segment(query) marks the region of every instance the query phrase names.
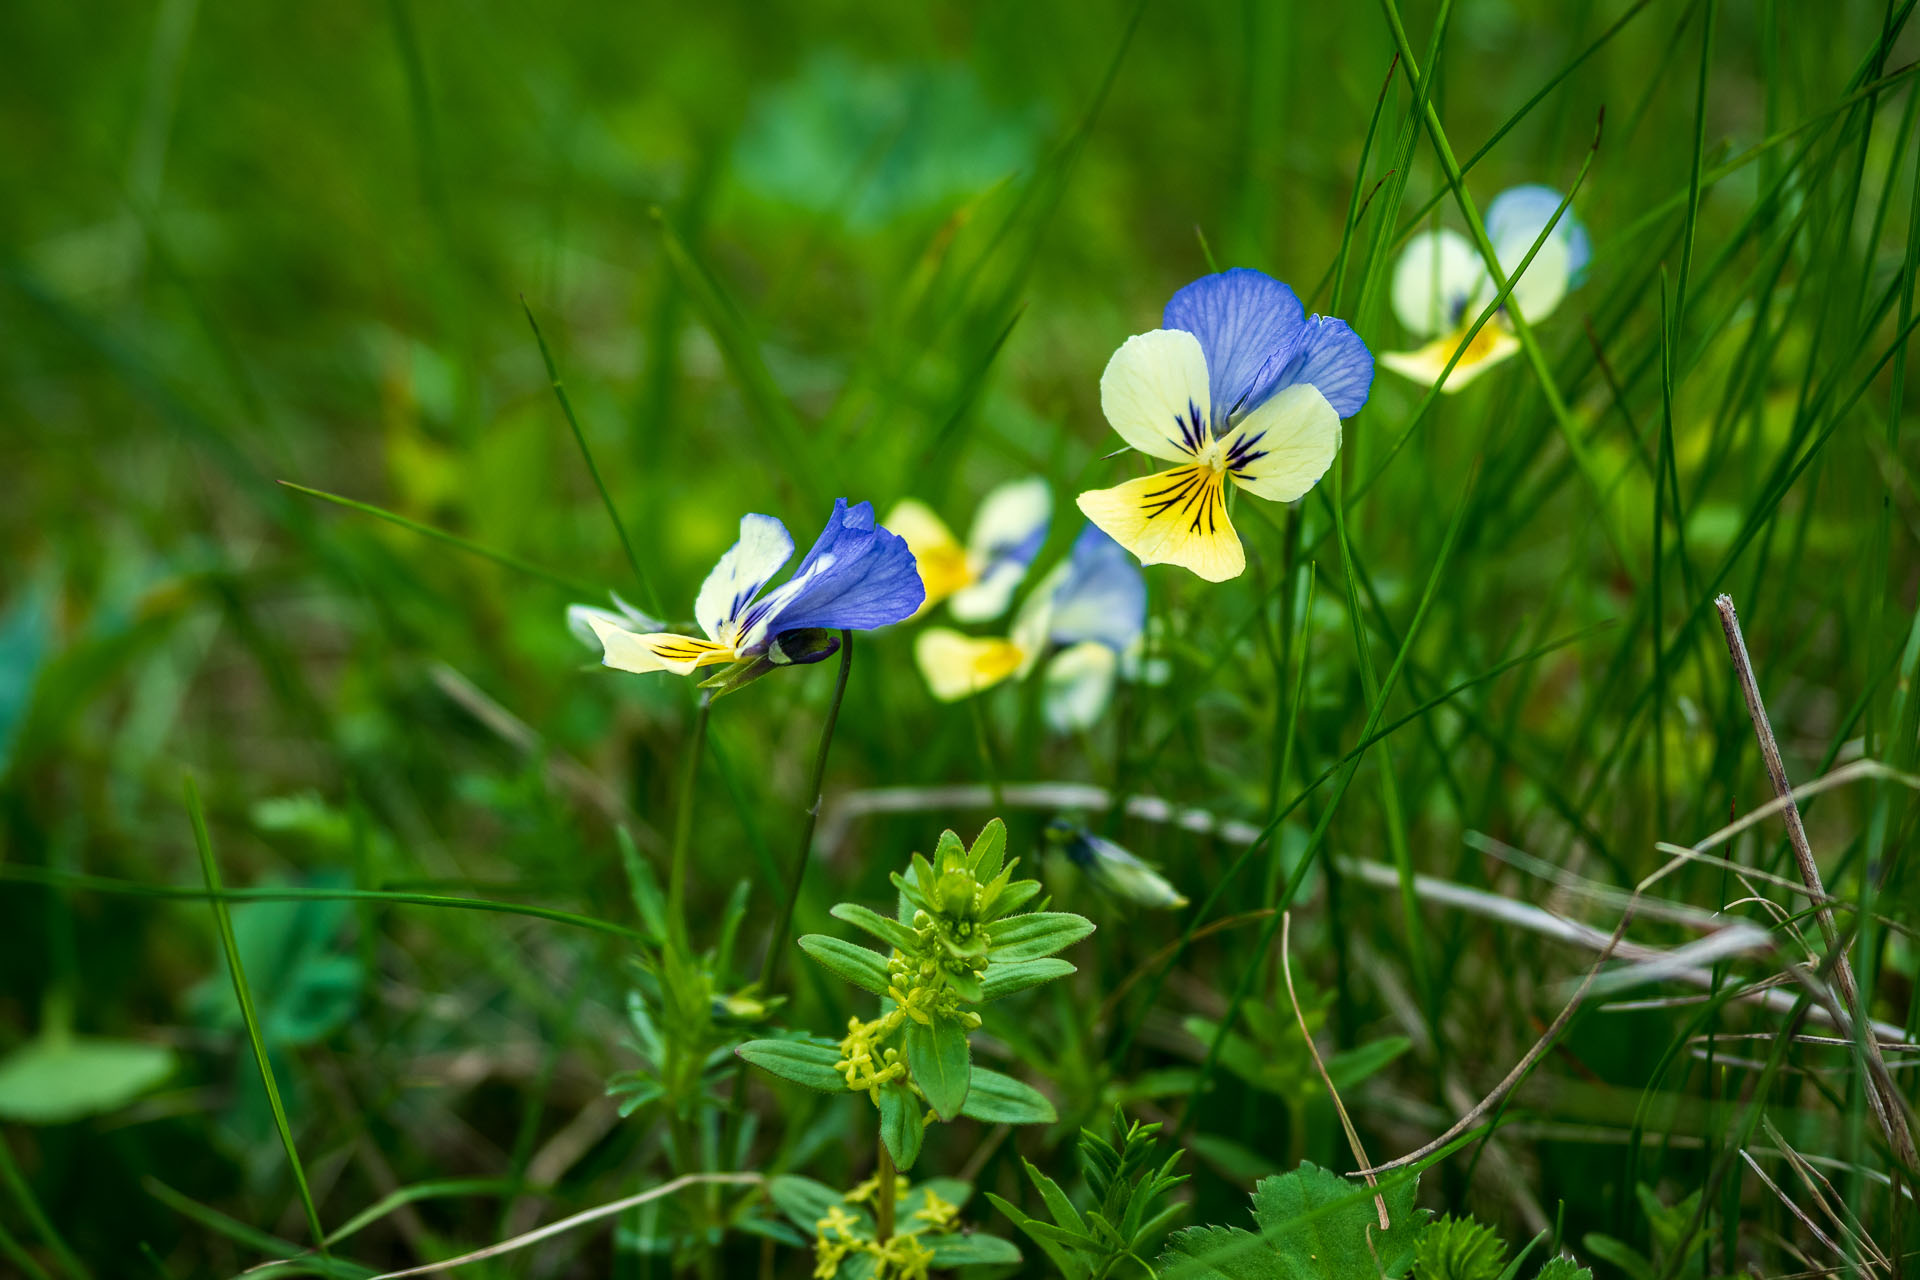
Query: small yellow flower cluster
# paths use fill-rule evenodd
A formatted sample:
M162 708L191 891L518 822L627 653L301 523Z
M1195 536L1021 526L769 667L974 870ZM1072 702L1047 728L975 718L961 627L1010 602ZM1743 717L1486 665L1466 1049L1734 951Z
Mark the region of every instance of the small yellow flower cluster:
M878 1020L867 1022L855 1017L849 1017L847 1034L840 1043L840 1058L833 1066L845 1079L849 1090L870 1093L878 1106L878 1088L907 1074L907 1066L896 1049L881 1048L881 1041L898 1029L905 1016L896 1008Z
M848 1203L862 1204L871 1201L879 1190L879 1178L877 1174L852 1188L843 1196L843 1200ZM903 1199L910 1193L910 1182L905 1175L895 1174L895 1200Z
M889 987L888 995L898 1006L897 1011L923 1025L932 1025L934 1015L943 1015L958 1019L969 1031L976 1029L983 1023L980 1015L962 1008L958 996L950 988L916 984L903 989L897 980ZM933 969L932 962L922 964L923 971Z
M851 1253L864 1253L874 1258L874 1280L927 1280L935 1254L912 1235L896 1235L883 1244L862 1238L857 1231L861 1222L836 1203L816 1223L814 1280L833 1280L842 1264ZM958 1212L956 1207L929 1190L927 1206L915 1214L916 1219L928 1221L936 1231L950 1231ZM877 1179L870 1179L846 1195L846 1200L857 1202L871 1197L877 1187ZM905 1195L908 1182L903 1176L895 1182L900 1194Z
M927 1222L932 1230L949 1231L955 1224L959 1210L957 1206L942 1197L929 1186L925 1192L926 1204L913 1214L914 1220Z

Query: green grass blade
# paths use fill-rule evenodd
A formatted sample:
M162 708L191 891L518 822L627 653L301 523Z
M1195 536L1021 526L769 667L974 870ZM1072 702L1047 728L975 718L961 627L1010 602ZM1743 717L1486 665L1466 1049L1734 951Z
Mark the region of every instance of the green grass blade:
M604 594L603 589L558 574L503 552L499 552L449 532L413 520L383 508L322 490L283 480L278 484L298 493L379 518L416 534L436 540L514 571L540 578L563 587L572 592L596 599Z
M573 408L548 345L529 305L522 296L522 306L539 348L551 385L610 521L614 527L629 565L634 575L647 611L657 618L665 616L650 580L637 557L630 537L603 479Z
M228 906L224 898L213 896L211 905L254 1057L315 1243L323 1257L328 1251L325 1234L290 1126L261 1030L259 1019L241 959ZM219 895L222 886L197 788L189 775L184 784L185 797L209 895Z

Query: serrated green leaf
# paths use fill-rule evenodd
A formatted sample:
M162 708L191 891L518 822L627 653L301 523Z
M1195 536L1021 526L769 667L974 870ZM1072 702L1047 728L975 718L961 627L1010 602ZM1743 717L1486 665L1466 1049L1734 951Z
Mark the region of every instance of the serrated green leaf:
M906 1048L909 1070L933 1111L944 1121L958 1119L968 1095L970 1082L970 1056L966 1030L956 1019L936 1015L930 1025L909 1021L906 1033Z
M1033 960L1008 962L995 961L989 964L981 981L982 1001L987 1002L1041 985L1047 982L1076 972L1076 966L1060 958L1041 958Z
M1592 1280L1592 1273L1590 1269L1579 1265L1575 1260L1565 1255L1556 1255L1545 1262L1536 1276L1536 1280Z
M843 902L832 907L830 914L836 918L860 928L892 946L905 951L916 947L919 941L912 929L896 920L885 916L859 904Z
M882 1087L879 1098L880 1132L898 1170L903 1173L911 1168L920 1151L924 1135L923 1113L918 1098L903 1084L896 1082Z
M838 1044L829 1041L810 1039L762 1039L745 1042L735 1049L736 1054L750 1063L780 1078L824 1092L847 1092L846 1080L832 1065L840 1059Z
M1448 1217L1434 1222L1422 1235L1418 1243L1413 1269L1414 1280L1498 1280L1505 1266L1507 1246L1493 1229L1469 1217L1458 1219Z
M970 868L978 879L984 882L992 881L1001 871L1008 839L1006 826L1000 818L996 817L989 821L976 838L968 854Z
M1026 1124L1051 1123L1059 1119L1054 1106L1045 1096L1023 1082L976 1065L972 1069L970 1087L960 1114L989 1123Z
M982 1264L1017 1264L1023 1260L1019 1249L1008 1240L978 1232L966 1234L951 1234L924 1238L922 1243L933 1254L933 1267L945 1268Z
M1179 1264L1182 1276L1218 1277L1228 1280L1381 1280L1407 1274L1429 1215L1413 1206L1417 1179L1408 1179L1383 1192L1392 1222L1391 1230L1380 1230L1373 1197L1367 1188L1304 1161L1295 1172L1262 1180L1254 1189L1253 1210L1260 1235L1228 1227L1194 1227L1171 1235L1160 1259L1160 1270Z
M814 934L801 937L797 943L803 951L838 977L873 994L885 995L891 983L886 961L872 950L832 936Z
M1035 912L1005 918L991 925L992 945L988 953L994 963L1026 961L1050 955L1088 936L1094 929L1092 922L1078 915L1060 912Z

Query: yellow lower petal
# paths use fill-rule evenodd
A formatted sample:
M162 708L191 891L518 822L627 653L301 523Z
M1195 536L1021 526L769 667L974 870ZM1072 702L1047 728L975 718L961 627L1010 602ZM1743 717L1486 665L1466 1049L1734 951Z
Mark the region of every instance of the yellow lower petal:
M1491 321L1468 344L1441 388L1443 393L1458 393L1484 372L1520 351L1519 341ZM1425 385L1432 385L1439 381L1455 351L1462 346L1463 330L1439 338L1412 352L1383 352L1377 358L1380 365Z
M590 621L604 649L603 663L610 667L636 673L668 672L679 675L690 675L697 667L735 661L737 656L731 646L705 639L670 633L634 633L599 618Z
M945 628L931 628L918 635L915 647L916 662L933 695L941 701L955 701L985 690L1014 674L1023 666L1025 655L1022 649L1008 640L973 638Z
M1225 507L1225 473L1203 464L1170 470L1107 489L1084 492L1077 499L1080 509L1092 522L1147 565L1165 563L1187 568L1205 580L1218 582L1237 577L1245 568L1244 551Z

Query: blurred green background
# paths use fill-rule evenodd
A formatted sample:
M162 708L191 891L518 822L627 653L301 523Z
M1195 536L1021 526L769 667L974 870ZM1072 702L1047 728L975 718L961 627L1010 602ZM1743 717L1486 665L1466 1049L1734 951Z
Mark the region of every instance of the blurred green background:
M1385 8L1222 1L1132 4L361 4L8 4L0 22L0 887L0 1220L17 1274L221 1276L306 1243L306 1227L220 957L181 790L195 776L228 885L374 888L528 904L633 926L614 827L661 855L694 704L683 681L606 674L564 628L563 606L613 591L680 617L744 511L777 513L805 546L838 498L930 501L960 530L992 483L1037 471L1055 486L1048 564L1074 536L1073 494L1126 476L1096 396L1106 357L1213 259L1268 270L1382 350L1406 347L1384 294L1397 239L1445 185ZM905 631L861 638L826 791L990 781L1093 781L1258 824L1355 746L1456 516L1460 529L1385 714L1388 724L1471 680L1372 751L1328 822L1325 852L1399 867L1408 892L1317 872L1294 932L1295 965L1341 1050L1406 1035L1412 1047L1347 1099L1376 1157L1418 1146L1532 1045L1591 956L1414 893L1413 871L1612 927L1618 906L1487 854L1497 841L1618 889L1770 795L1707 601L1735 594L1795 781L1854 758L1914 760L1915 380L1903 346L1913 312L1916 41L1905 5L1468 0L1449 11L1432 98L1459 160L1478 207L1519 181L1569 187L1607 123L1575 207L1597 245L1590 281L1538 329L1555 393L1522 358L1438 403L1383 372L1328 481L1293 513L1237 507L1253 568L1219 589L1162 567L1147 574L1170 683L1131 692L1088 739L1049 738L1021 689L944 707L923 690ZM517 915L317 898L237 907L234 923L305 1165L329 1228L403 1186L482 1179L387 1215L342 1248L368 1266L403 1266L479 1245L664 1179L657 1115L617 1116L604 1083L628 1067L620 937ZM1804 1228L1751 1176L1715 1176L1754 1044L1702 1063L1688 1037L1778 1030L1782 1017L1736 1003L1586 1014L1517 1100L1524 1122L1498 1145L1428 1175L1423 1200L1528 1233L1555 1218L1584 1262L1783 1272ZM964 1125L932 1137L922 1167L1028 1198L1015 1151L1069 1174L1072 1128L1128 1106L1174 1119L1205 1048L1183 1019L1220 1017L1256 932L1234 927L1198 943L1168 978L1100 1003L1179 936L1185 918L1104 903L1039 855L1040 811L1008 811L1015 845L1067 904L1100 922L1069 993L1035 997L996 1050L1059 1100L1063 1124L1007 1140ZM751 880L742 948L754 971L784 891L832 664L768 680L718 705L695 818L698 920ZM1270 974L1261 970L1239 1052L1189 1118L1196 1223L1239 1219L1250 1179L1303 1158L1351 1167ZM1822 797L1808 815L1834 894L1879 904L1853 953L1879 1017L1913 1026L1911 809L1898 785L1866 782ZM1781 1129L1819 1150L1864 1220L1885 1228L1884 1160L1846 1051L1806 1046L1768 1096ZM936 804L850 824L810 869L798 925L820 931L839 897L881 902L904 855L988 814ZM748 1167L864 1177L865 1112L755 1085ZM568 1237L471 1274L664 1274L670 1213ZM1236 848L1165 824L1094 817L1199 903ZM637 584L549 381L523 304L538 322L647 579ZM780 1020L824 1029L845 1021L847 999L794 963ZM473 541L545 577L283 488L281 479L350 497ZM1722 870L1694 867L1662 882L1672 900L1713 911L1745 895ZM1658 1210L1706 1188L1702 1254L1674 1259ZM1748 865L1792 873L1772 825L1730 847ZM1322 816L1322 787L1283 826L1276 874ZM1215 917L1266 905L1265 867L1232 882ZM1714 969L1716 983L1758 982L1779 967L1749 956ZM1438 15L1424 2L1400 11L1422 62ZM762 1265L759 1240L735 1238L721 1274ZM1697 934L1656 917L1632 936L1666 946Z

